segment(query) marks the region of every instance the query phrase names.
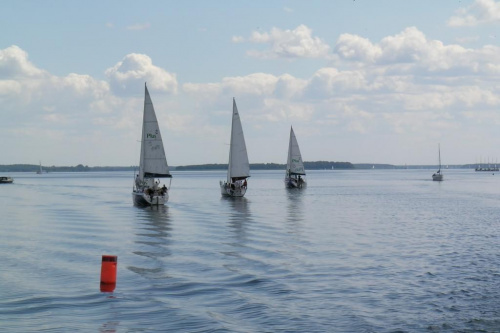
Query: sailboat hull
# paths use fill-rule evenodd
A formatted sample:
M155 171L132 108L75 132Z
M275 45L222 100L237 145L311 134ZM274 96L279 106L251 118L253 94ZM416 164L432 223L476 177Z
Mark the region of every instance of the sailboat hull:
M236 186L233 187L228 184L226 183L228 182L224 182L220 182L221 193L223 196L236 197L242 197L245 195L247 188L243 186L236 187Z
M438 173L432 175L433 182L434 181L443 181L443 175L441 174L436 174Z
M139 206L163 205L168 201L169 197L168 192L163 195L148 195L143 192L137 192L133 191L132 194L134 205Z
M290 177L286 177L284 181L285 181L285 186L288 188L300 188L305 187L306 183L303 179L300 181L299 181L295 178Z

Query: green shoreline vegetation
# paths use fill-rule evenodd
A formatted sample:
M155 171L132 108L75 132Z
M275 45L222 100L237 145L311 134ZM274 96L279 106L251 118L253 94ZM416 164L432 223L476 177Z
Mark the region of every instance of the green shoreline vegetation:
M98 166L90 167L79 164L75 166L42 166L43 172L91 172L114 171L130 171L137 170L139 166ZM348 162L339 162L318 161L314 162L304 162L304 166L306 170L343 169L341 170L355 169L354 165ZM171 166L171 170L180 171L191 171L214 170L227 170L227 164L204 164L200 165ZM13 164L11 165L0 165L0 172L36 172L40 170L40 165L24 164ZM250 164L250 170L285 170L286 164L266 163Z
M408 165L408 166L385 164L377 164L365 163L353 164L349 162L317 161L312 162L304 162L304 166L306 170L357 170L376 169L380 170L385 169L433 169L437 167L433 165ZM138 170L138 166L98 166L90 167L79 164L75 166L42 166L43 172L92 172L115 171L131 171ZM194 171L227 170L227 164L202 164L200 165L170 166L171 170L176 171ZM32 164L12 164L10 165L0 165L0 172L36 172L40 170L40 166ZM250 170L286 170L286 164L266 163L255 163L250 165ZM455 169L473 169L478 166L475 164L464 164L462 165L450 165L446 168Z

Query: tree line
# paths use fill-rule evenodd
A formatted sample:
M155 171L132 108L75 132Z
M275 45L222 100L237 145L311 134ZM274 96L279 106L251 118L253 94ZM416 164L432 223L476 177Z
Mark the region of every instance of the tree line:
M74 166L42 166L43 172L86 172L109 171L130 171L137 170L138 166L97 166L91 167L81 164ZM349 162L314 161L316 162L304 162L305 169L308 170L355 169L355 166ZM191 165L171 167L172 170L181 171L221 170L227 170L228 164L203 164L201 165ZM11 165L0 165L0 172L36 172L40 170L40 166L31 164L13 164ZM254 163L249 165L251 170L285 170L287 164L265 163Z

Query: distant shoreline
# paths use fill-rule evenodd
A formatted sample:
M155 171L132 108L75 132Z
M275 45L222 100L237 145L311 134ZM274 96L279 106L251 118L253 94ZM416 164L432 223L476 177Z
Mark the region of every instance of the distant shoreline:
M304 163L305 170L358 170L377 169L381 170L394 169L435 169L438 165L400 165L367 163L359 163L355 164L348 162L318 161ZM42 166L43 173L62 172L91 172L114 171L131 171L138 170L138 166L98 166L90 167L79 164L75 166ZM170 166L171 171L188 171L227 170L227 164L203 164L199 165ZM0 172L36 172L40 170L40 165L24 164L13 164L11 165L0 165ZM255 163L250 165L250 170L286 170L286 164L266 163ZM474 169L478 166L475 164L464 164L462 165L449 165L441 168L446 169Z

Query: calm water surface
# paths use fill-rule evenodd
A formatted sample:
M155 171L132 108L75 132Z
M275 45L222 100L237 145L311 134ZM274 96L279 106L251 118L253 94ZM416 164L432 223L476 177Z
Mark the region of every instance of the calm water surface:
M218 181L225 178L225 172L176 172L168 204L158 208L138 208L133 206L131 196L133 173L92 173L14 174L15 184L0 186L0 332L404 332L500 332L500 176L468 170L446 170L444 183L430 181L433 170L309 171L307 189L285 190L282 172L253 171L246 197L238 199L221 198ZM101 293L99 289L101 258L103 254L118 255L118 282L114 293Z

